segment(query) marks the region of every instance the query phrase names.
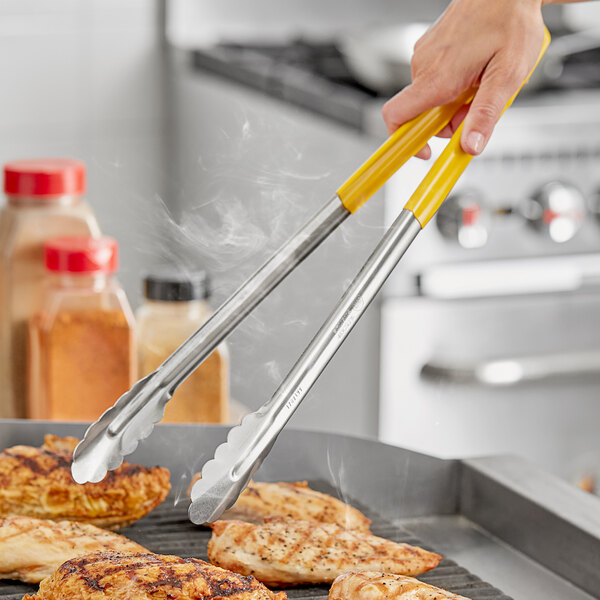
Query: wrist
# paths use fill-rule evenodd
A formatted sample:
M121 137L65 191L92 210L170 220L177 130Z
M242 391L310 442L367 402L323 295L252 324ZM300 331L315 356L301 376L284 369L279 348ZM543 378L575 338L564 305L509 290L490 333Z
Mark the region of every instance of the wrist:
M546 4L549 4L559 2L564 2L564 0L508 0L513 2L517 6L521 8L526 8L528 7L540 9Z
M546 2L546 0L526 0L526 2L525 3L521 0L517 0L516 4L528 4L534 6L541 8Z

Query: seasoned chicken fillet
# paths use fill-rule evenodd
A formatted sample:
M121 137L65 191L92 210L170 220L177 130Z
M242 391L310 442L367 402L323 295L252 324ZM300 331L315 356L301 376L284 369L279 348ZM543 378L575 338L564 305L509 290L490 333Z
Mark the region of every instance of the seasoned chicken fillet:
M251 482L239 497L235 504L223 514L222 520L239 520L259 524L267 517L278 517L294 520L303 520L321 523L334 523L348 529L354 529L368 532L371 521L357 509L332 496L311 489L305 481L271 483Z
M268 519L262 526L239 521L218 521L212 524L213 533L208 545L208 557L212 563L245 575L252 575L267 585L290 585L314 583L330 583L341 573L355 569L374 569L404 575L419 575L435 567L441 561L441 556L407 544L397 543L365 533L346 529L334 524L319 524L303 521L285 521Z
M253 577L245 577L214 566L198 559L150 554L127 555L119 553L96 553L67 561L42 583L36 596L26 595L23 600L180 600L210 600L214 598L234 600L286 600L285 592L273 593Z
M469 600L469 599L424 583L414 578L403 576L371 571L358 571L343 574L336 578L329 591L329 600Z
M145 548L120 535L89 524L66 521L57 522L21 516L0 519L0 579L16 579L31 583L37 583L54 572L63 562L81 555L111 550L130 554L144 552L149 552Z
M148 468L124 462L118 469L110 472L102 482L79 485L72 479L71 472L73 438L62 439L47 435L45 445L40 448L28 446L15 446L0 453L0 517L22 515L55 520L69 520L89 523L106 528L118 528L132 523L151 511L164 500L170 490L169 470L159 467Z
M40 447L44 450L47 450L52 452L61 451L68 452L72 454L80 440L76 437L68 436L61 437L51 434L46 434L44 437L44 444Z

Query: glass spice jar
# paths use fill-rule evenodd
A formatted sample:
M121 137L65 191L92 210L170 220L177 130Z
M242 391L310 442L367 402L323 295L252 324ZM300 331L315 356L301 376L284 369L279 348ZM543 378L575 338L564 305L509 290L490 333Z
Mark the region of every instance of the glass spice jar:
M0 217L0 418L24 417L26 406L26 357L27 325L34 309L34 304L44 272L43 242L52 237L70 235L99 236L100 230L95 217L83 197L86 185L85 165L80 161L68 159L36 159L10 162L4 165L4 191L8 199Z
M185 272L174 269L164 269L146 277L144 283L145 302L137 312L138 360L140 376L144 376L152 372L212 315L208 300L210 292L205 271ZM166 406L164 422L228 423L229 418L228 379L228 358L226 346L222 343L177 389L173 397Z
M96 419L120 397L136 381L136 364L134 338L134 318L123 289L114 277L118 263L118 244L113 238L66 237L49 240L45 246L46 281L42 287L37 308L30 322L27 417L38 419L91 421Z

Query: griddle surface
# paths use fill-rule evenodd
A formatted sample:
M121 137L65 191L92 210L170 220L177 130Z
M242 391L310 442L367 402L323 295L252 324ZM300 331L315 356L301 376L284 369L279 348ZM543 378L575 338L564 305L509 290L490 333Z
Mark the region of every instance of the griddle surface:
M188 519L186 502L182 502L179 506L174 506L172 499L168 498L160 507L133 525L119 531L124 535L156 553L177 555L183 557L194 557L207 560L207 544L211 534L210 529L193 525ZM511 600L508 596L463 568L450 559L444 558L437 568L419 577L420 580L474 600ZM422 547L434 552L437 550L425 544L412 534L405 525L400 526L394 525L375 516L358 503L350 502L365 512L373 521L371 528L373 534L397 542L404 542ZM0 600L20 600L25 593L34 593L38 586L5 580L0 580ZM284 589L291 600L327 598L329 589L327 585L303 586ZM319 482L310 484L313 488L331 493L335 493L329 486Z

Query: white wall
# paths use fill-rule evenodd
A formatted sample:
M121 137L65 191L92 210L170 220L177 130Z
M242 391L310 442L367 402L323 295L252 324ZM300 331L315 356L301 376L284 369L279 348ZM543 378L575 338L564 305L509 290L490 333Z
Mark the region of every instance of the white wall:
M171 42L181 46L193 46L210 44L224 39L230 41L247 39L264 42L300 37L331 39L332 35L351 29L390 24L396 22L423 20L433 22L448 4L447 0L251 0L177 0L169 0L168 36Z
M0 77L2 81L0 100L0 162L18 158L45 156L70 156L82 159L87 163L89 176L89 197L105 233L116 237L120 241L122 260L121 277L133 302L137 299L140 271L153 260L154 250L145 217L157 194L162 194L163 142L163 102L160 8L159 0L51 0L0 0Z

